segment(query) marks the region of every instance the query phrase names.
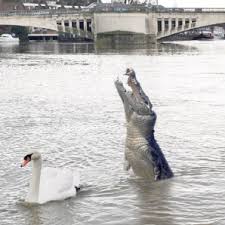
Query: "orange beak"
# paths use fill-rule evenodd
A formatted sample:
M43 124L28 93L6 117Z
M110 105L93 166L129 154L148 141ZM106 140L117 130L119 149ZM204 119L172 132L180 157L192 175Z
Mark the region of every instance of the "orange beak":
M31 160L23 160L22 164L21 162L21 167L23 167L27 165L30 161Z

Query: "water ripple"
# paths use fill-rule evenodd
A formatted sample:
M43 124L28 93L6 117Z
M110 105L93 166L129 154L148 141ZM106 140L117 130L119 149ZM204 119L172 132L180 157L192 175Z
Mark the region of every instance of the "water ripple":
M161 45L159 49L126 51L121 54L115 52L107 54L99 50L99 55L71 54L69 47L66 54L50 54L43 49L43 54L33 54L37 46L31 45L27 54L20 54L18 49L10 49L18 54L0 53L1 68L0 79L0 136L1 158L0 181L0 216L2 224L40 225L99 224L119 225L123 224L138 225L163 224L161 225L194 224L199 225L224 224L225 181L224 174L225 147L224 143L225 129L223 123L225 119L224 94L224 70L223 66L224 46L220 43L197 43L192 46L172 45ZM124 140L126 132L123 108L112 82L117 75L123 73L125 68L131 65L135 68L146 92L150 97L158 116L156 128L156 137L175 174L174 178L166 181L150 183L123 171ZM20 162L24 155L32 149L41 151L43 158L43 166L76 168L81 172L82 187L78 197L59 202L52 202L41 206L24 204L31 168L20 168ZM51 44L46 51L50 51L57 46Z

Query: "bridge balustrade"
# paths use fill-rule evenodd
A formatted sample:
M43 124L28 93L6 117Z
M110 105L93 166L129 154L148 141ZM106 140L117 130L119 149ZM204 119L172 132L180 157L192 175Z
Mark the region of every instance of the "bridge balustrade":
M186 12L199 13L203 13L203 12L205 13L216 12L214 13L219 12L225 12L225 8L159 8L155 10L158 12L163 12L167 13L171 12L180 13Z
M50 9L43 9L39 10L35 9L27 10L20 10L4 11L0 11L0 16L20 16L24 15L31 16L41 16L41 15L45 16L49 15L50 16L54 15L71 14L83 13L104 12L148 12L169 13L171 12L176 13L182 13L186 12L195 13L203 13L218 12L225 12L225 8L171 8L153 7L149 7L145 5L127 5L121 4L117 5L107 4L100 4L98 7L98 5L94 8L69 9L56 9L58 10Z
M82 14L90 12L92 12L92 9L73 9L68 10L64 9L56 10L51 10L45 9L47 10L22 10L4 11L0 11L0 16L47 16L60 15L77 14Z
M202 12L225 12L225 8L202 8Z

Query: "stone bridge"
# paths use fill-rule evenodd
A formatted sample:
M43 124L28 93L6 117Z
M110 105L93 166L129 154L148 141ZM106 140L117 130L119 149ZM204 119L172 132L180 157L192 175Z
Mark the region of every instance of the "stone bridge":
M43 28L59 32L60 33L69 33L74 35L92 40L94 39L93 28L93 13L77 10L62 10L58 11L42 10L30 10L28 11L18 11L4 12L0 13L0 25L12 25L19 26L34 27Z
M173 35L187 31L210 26L225 24L225 9L221 8L217 8L213 9L209 8L167 8L159 10L155 9L153 10L145 7L139 8L126 8L120 7L106 8L87 10L71 10L51 11L47 10L37 11L20 11L4 12L0 13L0 25L14 25L44 28L61 32L71 33L83 37L93 40L106 40L106 44L109 41L120 41L140 43L150 42L154 42Z

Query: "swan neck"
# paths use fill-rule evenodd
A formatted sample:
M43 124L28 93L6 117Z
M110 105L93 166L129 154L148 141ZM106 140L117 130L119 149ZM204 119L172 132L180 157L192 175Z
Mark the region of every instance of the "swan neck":
M30 183L30 189L28 199L29 202L33 202L37 203L39 199L39 194L40 182L41 170L42 162L41 157L40 159L32 161L33 163L32 171L32 175Z

